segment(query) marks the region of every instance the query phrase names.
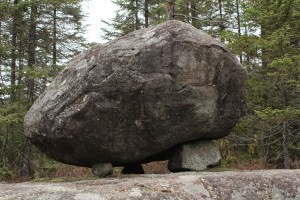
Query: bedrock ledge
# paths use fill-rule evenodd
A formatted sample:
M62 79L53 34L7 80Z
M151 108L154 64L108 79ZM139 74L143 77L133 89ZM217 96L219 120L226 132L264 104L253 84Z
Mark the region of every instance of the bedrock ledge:
M43 200L47 199L56 200L95 200L118 199L171 199L175 200L184 199L242 199L273 199L300 199L300 170L262 170L258 171L239 171L217 172L192 172L154 175L150 174L144 175L126 176L119 178L109 178L62 183L37 183L29 182L14 184L0 184L0 200L13 200L17 199L28 200Z

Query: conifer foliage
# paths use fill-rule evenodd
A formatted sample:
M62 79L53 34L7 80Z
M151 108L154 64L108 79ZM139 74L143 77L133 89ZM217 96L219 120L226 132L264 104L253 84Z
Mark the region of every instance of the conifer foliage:
M300 37L300 0L277 0L273 1L265 0L175 0L175 19L189 23L197 28L205 31L226 44L246 68L249 76L248 85L248 111L245 117L241 119L230 136L220 141L220 146L223 151L223 155L227 163L242 162L246 160L265 160L268 166L280 168L295 168L299 166L300 153ZM166 7L167 0L163 1L159 0L118 0L114 2L120 7L114 19L105 22L111 27L105 30L104 38L109 39L126 34L139 28L144 28L167 20Z
M31 177L34 170L32 152L33 151L29 140L23 138L23 119L26 112L38 96L45 88L51 80L62 68L64 63L84 48L84 40L81 34L83 30L82 22L83 16L80 5L81 0L1 0L0 5L0 113L0 179L6 178L8 179L18 175L25 177Z

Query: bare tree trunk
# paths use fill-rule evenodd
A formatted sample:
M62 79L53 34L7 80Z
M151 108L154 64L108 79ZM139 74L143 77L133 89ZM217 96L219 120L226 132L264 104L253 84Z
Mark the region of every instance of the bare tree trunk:
M192 25L196 27L196 25L197 19L196 21L197 16L196 9L196 5L195 0L191 0L191 13L192 19L191 17L192 23Z
M144 11L145 25L146 29L149 25L149 6L148 2L149 4L148 0L145 0L144 5Z
M28 46L28 68L34 69L34 65L36 64L36 26L37 11L37 7L36 2L33 2L31 6L30 25L29 31ZM30 102L33 103L34 101L34 89L35 85L34 78L30 74L27 81L28 93L28 97Z
M3 83L2 74L2 67L1 69L2 61L2 57L0 54L0 80L1 78L0 82L0 86L5 83ZM1 17L0 19L0 45L2 42L2 36L1 38L2 34L2 26ZM0 53L2 53L1 50Z
M18 19L19 15L18 12L17 8L13 14L12 25L12 30L11 28L12 33L12 37L11 46L12 44L11 57L12 61L11 62L11 75L10 79L11 89L10 95L11 101L15 101L16 99L15 82L16 84L16 57L17 41L18 23ZM14 0L14 6L16 7L18 6L19 0Z
M55 7L53 10L53 34L52 49L52 64L55 65L57 64L57 45L56 47L57 43L57 10Z
M240 11L239 4L239 0L236 0L236 8L237 16L238 30L238 35L240 39L241 36L241 26ZM239 56L240 62L240 63L244 63L243 62L242 52Z
M32 2L31 4L30 25L29 29L28 48L28 68L31 68L31 70L34 70L34 66L36 63L36 40L37 18L37 2ZM22 152L22 158L21 175L24 177L28 178L32 177L31 162L30 163L31 153L31 143L29 139L25 138L23 147ZM35 86L34 77L33 78L30 74L28 78L27 76L27 82L28 98L30 103L34 103L34 90Z
M139 21L139 15L138 17L139 11L138 13L139 8L139 4L138 0L135 0L135 12L134 10L135 16L135 30L138 30L140 28Z
M186 4L186 8L187 8L186 12L187 18L186 16L187 23L191 24L190 23L190 19L191 9L189 9L190 7L190 2L187 2Z
M287 137L288 133L287 128L287 122L283 122L283 143L282 141L283 149L283 155L284 167L285 169L289 169L290 168L289 161L288 143Z
M26 60L27 48L27 42L23 37L23 35L21 35L18 41L18 68L17 81L17 85L19 85L23 84L24 73L23 72L24 67L25 63L24 60ZM18 87L17 90L17 95L18 101L20 101L22 97L23 91L22 87ZM24 27L20 27L19 30L19 31L23 30Z
M3 167L6 167L6 161L7 163L6 154L6 149L8 142L8 138L9 134L8 131L6 131L5 136L4 145L3 143L2 152L2 163ZM7 128L8 130L8 127Z
M31 178L32 176L32 171L30 157L31 159L31 143L29 139L30 138L25 138L25 139L22 150L22 161L21 172L21 176L25 178Z
M167 3L167 10L168 20L173 20L174 18L174 12L175 0L168 0Z
M219 15L220 21L223 21L223 13L222 8L223 10L222 5L222 0L218 0L219 8ZM219 28L220 28L219 35L220 33L220 38L221 42L224 42L224 39L221 34L222 34L222 33L225 29L224 24L222 23L220 23Z
M248 64L249 64L251 60L250 57L249 53L247 53L246 56L246 60ZM247 26L243 27L245 28L245 35L248 36L248 27Z
M263 46L261 50L261 56L262 68L265 72L266 70L266 69L268 65L267 59L265 59L267 51ZM265 24L261 24L261 37L262 39L266 39L267 35L266 30L267 32L267 25Z

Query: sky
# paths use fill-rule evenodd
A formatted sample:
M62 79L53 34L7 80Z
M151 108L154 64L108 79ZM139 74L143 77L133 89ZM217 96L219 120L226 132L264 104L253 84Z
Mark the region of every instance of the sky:
M110 0L87 0L83 2L83 10L86 15L85 25L87 25L87 32L85 36L88 42L95 42L102 43L107 42L101 38L101 28L106 26L100 21L103 20L108 20L114 17L117 6Z

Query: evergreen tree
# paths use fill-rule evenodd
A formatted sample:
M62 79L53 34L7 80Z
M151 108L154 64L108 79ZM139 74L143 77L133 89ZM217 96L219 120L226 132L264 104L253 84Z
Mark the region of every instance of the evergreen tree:
M106 24L108 28L103 28L101 29L103 33L102 35L103 39L109 40L126 34L135 30L148 27L148 26L158 24L166 19L165 1L157 0L117 0L113 2L119 7L114 18L108 21L102 20L102 23Z
M248 90L248 98L249 112L237 127L235 131L235 137L243 138L247 138L248 147L255 146L256 150L255 155L264 155L268 161L277 167L292 168L292 161L297 159L300 154L299 147L299 134L300 129L299 104L299 77L300 71L299 64L299 47L296 42L299 41L299 23L300 16L298 11L300 7L300 1L286 1L250 1L244 2L244 21L248 23L245 26L248 31L240 32L238 37L233 37L230 46L238 54L246 56L246 65L249 73ZM238 142L235 139L231 142ZM261 124L256 122L261 120Z
M29 140L23 137L23 118L26 112L37 97L45 88L47 83L62 67L65 62L85 48L85 42L82 36L82 24L83 16L81 12L80 0L12 0L14 1L5 0L0 2L0 77L1 81L0 96L0 180L1 175L12 178L13 174L19 174L25 177L30 177L34 169L31 164L31 146Z
M299 23L300 17L299 13L300 1L277 1L267 4L264 2L258 2L255 6L261 12L255 17L257 23L261 28L261 36L260 40L262 52L261 57L263 63L261 73L272 85L275 89L274 98L278 99L279 103L278 105L274 105L257 112L258 116L266 120L266 116L276 128L272 128L272 132L279 131L281 134L274 136L273 140L279 140L277 144L276 143L271 147L274 151L274 153L280 155L276 161L282 163L284 168L290 168L290 159L295 159L295 156L299 155L300 151L298 150L296 155L291 153L292 149L296 150L300 146L299 142L295 144L294 141L300 139L297 133L300 129L299 87L300 83L299 77L300 71L300 50L295 41L300 41L299 34L300 28ZM274 14L270 16L270 14L266 12L268 10L273 10ZM258 11L250 10L251 15ZM270 153L270 158L274 158L274 154ZM272 148L277 146L279 149Z
M156 25L164 21L165 21L165 15L166 17L165 10L165 1L161 0L147 0L149 1L148 5L149 11L148 10L149 20L149 25Z
M109 28L103 28L102 30L104 33L102 37L107 40L124 35L135 30L137 30L141 28L143 23L140 17L140 11L142 10L142 6L143 4L139 1L141 0L116 0L114 3L119 7L114 18L109 21L102 20L102 23L106 24ZM148 15L144 15L144 17L149 15L149 11L148 9L144 9L144 11L148 10Z

